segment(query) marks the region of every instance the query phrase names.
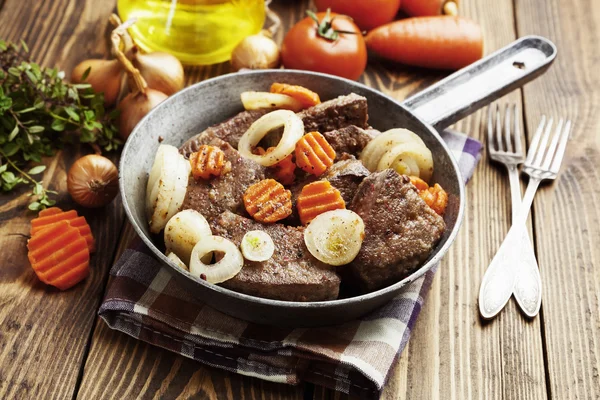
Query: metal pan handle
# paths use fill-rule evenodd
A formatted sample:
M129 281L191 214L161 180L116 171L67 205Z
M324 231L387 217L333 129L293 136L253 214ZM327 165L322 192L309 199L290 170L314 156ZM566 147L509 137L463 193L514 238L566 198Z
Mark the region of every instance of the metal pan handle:
M440 130L468 115L498 98L532 80L546 71L556 57L557 51L556 46L548 39L538 36L525 36L475 63L456 72L421 92L405 100L403 104L419 117Z

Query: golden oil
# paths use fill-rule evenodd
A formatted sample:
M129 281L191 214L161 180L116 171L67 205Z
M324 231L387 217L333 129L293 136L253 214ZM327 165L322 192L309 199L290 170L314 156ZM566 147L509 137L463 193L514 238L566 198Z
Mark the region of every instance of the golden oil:
M208 65L228 60L234 47L245 37L259 32L263 26L265 18L265 7L264 0L118 0L118 12L123 21L137 17L137 21L129 30L137 45L146 52L157 51L167 52L177 57L182 63L190 65Z

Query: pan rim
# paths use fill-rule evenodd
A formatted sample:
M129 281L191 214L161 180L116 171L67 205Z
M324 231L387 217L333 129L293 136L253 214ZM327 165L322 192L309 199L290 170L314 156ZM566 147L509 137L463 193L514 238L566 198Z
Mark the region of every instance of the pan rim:
M276 69L265 69L230 73L205 80L189 86L171 96L149 112L138 124L131 133L122 150L119 165L119 187L122 204L126 214L136 233L148 247L156 258L169 267L171 273L179 274L204 287L243 302L249 302L279 308L288 308L317 309L352 304L383 296L391 292L396 291L420 278L440 261L447 252L454 242L463 222L466 204L465 191L465 183L456 160L448 147L437 131L428 123L420 118L400 102L382 92L358 82L328 74L309 71ZM378 290L357 296L341 299L305 302L276 300L249 295L231 290L218 285L210 284L173 265L143 231L136 221L126 195L123 170L127 168L126 157L133 138L141 131L139 127L153 114L167 103L174 101L179 96L188 91L198 90L198 87L208 86L223 80L234 79L241 74L251 74L258 75L267 74L291 74L315 76L332 80L338 80L384 98L406 111L422 124L436 139L449 157L453 169L459 181L459 206L456 221L445 242L428 261L402 280Z

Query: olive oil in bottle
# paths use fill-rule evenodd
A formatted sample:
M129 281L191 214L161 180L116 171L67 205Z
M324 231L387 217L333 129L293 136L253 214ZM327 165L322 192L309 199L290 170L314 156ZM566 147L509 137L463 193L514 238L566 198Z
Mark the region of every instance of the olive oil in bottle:
M264 0L118 0L118 12L123 21L137 17L137 21L129 30L137 45L146 52L158 51L171 53L183 63L190 65L204 65L218 63L228 60L234 47L245 37L260 32L265 19L265 9Z

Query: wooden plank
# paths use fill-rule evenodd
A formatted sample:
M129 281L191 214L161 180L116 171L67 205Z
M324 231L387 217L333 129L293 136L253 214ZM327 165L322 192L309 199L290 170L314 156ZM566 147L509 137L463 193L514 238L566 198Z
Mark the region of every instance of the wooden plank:
M73 393L106 279L106 274L116 247L113 232L120 229L124 216L118 199L105 209L92 211L77 209L88 219L97 241L98 252L91 259L92 274L85 282L66 292L51 289L39 282L30 268L26 255L26 239L33 214L27 211L27 190L22 189L13 194L0 196L0 248L4 249L0 254L0 327L0 398L71 398ZM24 40L29 44L32 58L44 65L57 66L67 71L77 62L85 58L103 53L104 22L114 6L103 2L75 2L60 0L50 2L7 0L0 11L0 38L13 41ZM66 170L88 148L66 150L47 162L48 166L43 182L59 192L58 205L67 208L75 207L66 191Z
M539 319L530 322L524 321L513 301L493 323L482 323L478 316L477 297L480 283L486 268L509 228L510 216L510 197L507 177L503 167L491 166L485 151L474 176L467 188L467 211L460 234L441 265L408 346L404 351L391 375L383 393L382 399L546 399L544 362ZM487 54L515 40L512 0L491 2L461 1L461 14L471 18L480 23L485 34L485 46ZM366 83L401 100L441 78L440 74L380 62L370 64L365 79ZM456 124L454 128L484 142L486 110L478 112ZM315 398L323 399L346 398L330 391L316 389ZM505 96L501 101L521 104L520 90Z
M597 116L600 109L600 77L597 72L597 62L600 58L598 42L600 21L600 7L597 1L583 1L537 0L517 3L517 28L520 35L539 34L554 40L558 48L558 58L545 76L525 88L524 95L529 135L533 134L542 114L555 117L567 117L573 120L574 128L559 180L552 185L541 188L535 200L534 207L536 234L536 247L543 283L542 314L548 367L549 393L553 399L600 398L600 250L598 246L600 235L600 194L598 168L600 161L600 121Z

